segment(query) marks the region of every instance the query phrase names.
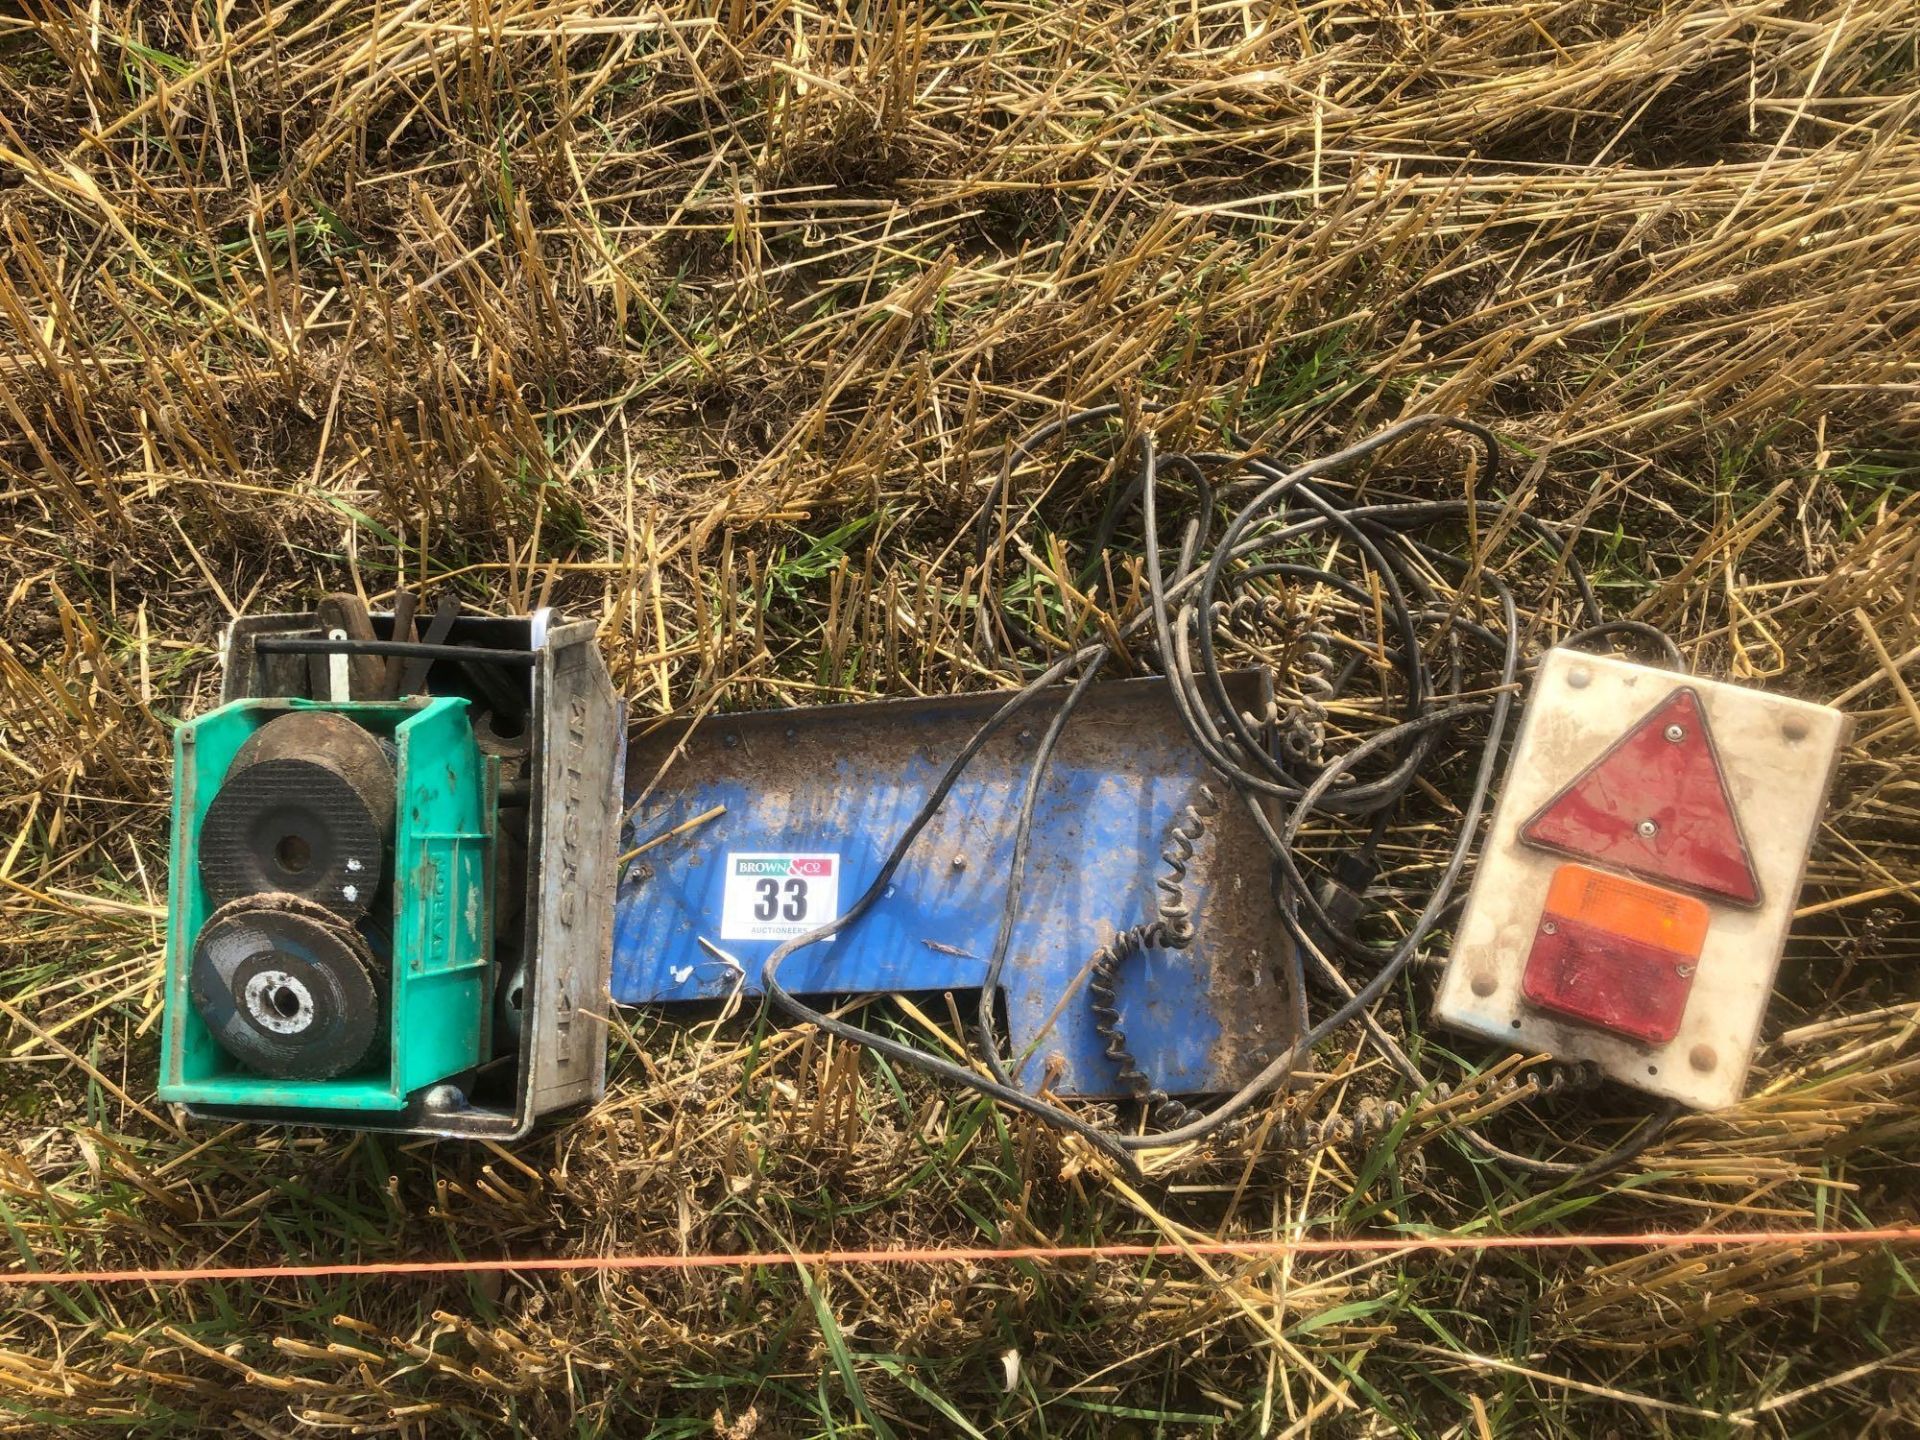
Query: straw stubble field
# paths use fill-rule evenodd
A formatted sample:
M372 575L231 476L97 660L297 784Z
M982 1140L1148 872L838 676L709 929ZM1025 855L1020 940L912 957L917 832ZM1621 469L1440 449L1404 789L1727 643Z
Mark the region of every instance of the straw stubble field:
M1920 570L1920 12L1907 0L1507 0L1494 3L601 4L586 0L323 0L286 4L31 0L0 20L0 483L7 613L0 655L0 1216L13 1270L463 1256L1078 1243L1438 1230L1470 1234L1912 1224L1920 1149L1919 934ZM1355 1030L1324 1047L1307 1087L1219 1145L1159 1155L1134 1184L1050 1130L770 1021L622 1016L607 1101L507 1150L185 1126L154 1099L169 728L213 698L220 624L341 587L592 615L640 723L708 710L997 687L1022 673L982 625L967 536L1010 435L1072 407L1121 399L1182 444L1306 457L1415 412L1475 416L1520 456L1496 499L1569 529L1611 609L1664 626L1699 671L1846 706L1857 718L1746 1104L1682 1122L1620 1176L1562 1193L1472 1159L1454 1130L1483 1107L1508 1143L1575 1156L1619 1138L1633 1101L1519 1104L1476 1083L1425 1018L1429 964L1376 1009L1474 1104L1406 1094ZM0 1313L0 1427L141 1433L649 1434L1898 1435L1920 1427L1912 1247L1776 1243L1673 1253L1571 1250L21 1288ZM1100 634L1143 593L1133 539L1087 563L1115 477L1093 443L1017 476L1026 524L1000 575L1057 643ZM1454 540L1519 579L1533 643L1565 628L1565 595L1509 529ZM1392 1094L1411 1109L1386 1140L1287 1151L1291 1121ZM1386 494L1458 495L1465 451L1429 439L1368 472ZM1447 817L1444 784L1391 842L1390 898L1417 898ZM894 1008L874 1018L933 1048L955 1044L946 1013Z

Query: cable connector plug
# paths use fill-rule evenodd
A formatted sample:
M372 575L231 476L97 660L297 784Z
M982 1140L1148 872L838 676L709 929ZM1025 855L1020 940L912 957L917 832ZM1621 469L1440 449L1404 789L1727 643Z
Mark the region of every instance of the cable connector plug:
M1367 908L1366 894L1379 874L1380 866L1376 855L1369 848L1345 853L1334 863L1331 872L1316 884L1313 895L1335 931L1345 935L1353 935Z

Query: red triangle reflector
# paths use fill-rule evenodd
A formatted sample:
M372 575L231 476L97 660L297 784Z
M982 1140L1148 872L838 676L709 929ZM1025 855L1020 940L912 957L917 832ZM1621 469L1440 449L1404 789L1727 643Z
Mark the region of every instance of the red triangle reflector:
M1520 838L1538 846L1749 906L1760 903L1758 883L1696 691L1685 686L1674 691L1521 827Z

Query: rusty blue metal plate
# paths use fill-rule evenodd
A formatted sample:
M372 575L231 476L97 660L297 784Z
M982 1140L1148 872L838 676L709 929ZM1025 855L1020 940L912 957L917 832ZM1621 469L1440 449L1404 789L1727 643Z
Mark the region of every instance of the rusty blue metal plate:
M724 998L738 981L701 939L741 962L747 995L759 994L762 963L784 935L815 928L861 895L955 753L1005 697L986 695L809 708L715 717L693 728L667 727L635 742L628 756L629 807L661 776L629 821L623 852L719 809L720 813L648 849L625 866L616 900L611 993L619 1004L658 1004ZM1092 686L1063 733L1037 803L1021 913L1001 981L1012 1057L1027 1088L1098 1097L1121 1093L1088 1006L1085 984L1090 957L1117 932L1152 917L1167 830L1207 777L1160 680L1126 680ZM782 982L797 994L840 995L978 990L999 924L1018 806L1033 751L1053 712L1045 696L1009 722L967 769L872 910L851 929L782 961ZM1144 1069L1171 1093L1204 1094L1235 1090L1290 1038L1278 967L1289 943L1273 912L1267 852L1248 814L1230 796L1200 842L1187 883L1198 936L1190 951L1138 955L1121 968L1122 1025ZM1264 679L1252 672L1229 677L1236 705L1258 712Z

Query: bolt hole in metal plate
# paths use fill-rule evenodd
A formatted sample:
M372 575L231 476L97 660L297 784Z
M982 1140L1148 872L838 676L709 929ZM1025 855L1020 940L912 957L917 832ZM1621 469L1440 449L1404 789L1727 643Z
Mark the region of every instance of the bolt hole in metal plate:
M1739 1099L1798 895L1804 865L1848 720L1828 707L1600 656L1553 649L1539 668L1436 1006L1439 1019L1453 1027L1568 1060L1590 1060L1614 1079L1697 1108L1726 1106ZM1663 953L1695 949L1666 939L1649 949L1644 935L1613 942L1570 926L1549 895L1562 871L1589 868L1670 898L1676 914L1705 915L1696 958ZM1658 997L1632 982L1633 973L1659 962L1669 966ZM1642 764L1651 784L1622 769L1623 760Z
M952 757L1006 696L984 695L721 716L697 726L621 842L628 850L723 805L724 813L650 848L624 867L616 907L612 995L624 1005L724 998L739 979L702 939L741 962L747 995L759 994L762 963L784 935L812 928L857 899ZM1003 981L1011 1051L1025 1086L1095 1097L1119 1093L1114 1068L1093 1028L1083 973L1097 946L1153 913L1166 833L1206 776L1161 681L1131 679L1092 686L1063 735L1038 800L1021 910ZM977 991L1001 915L1016 816L1034 746L1055 712L1042 696L990 741L911 850L886 895L855 929L783 961L782 981L798 994ZM1121 978L1123 1025L1142 1066L1172 1093L1208 1094L1236 1089L1291 1039L1278 974L1286 940L1273 911L1267 853L1242 805L1226 804L1209 824L1189 872L1197 936L1191 952L1151 952L1129 963ZM637 741L627 757L631 804L682 741L677 725ZM1264 709L1264 677L1242 672L1228 679L1236 707Z

